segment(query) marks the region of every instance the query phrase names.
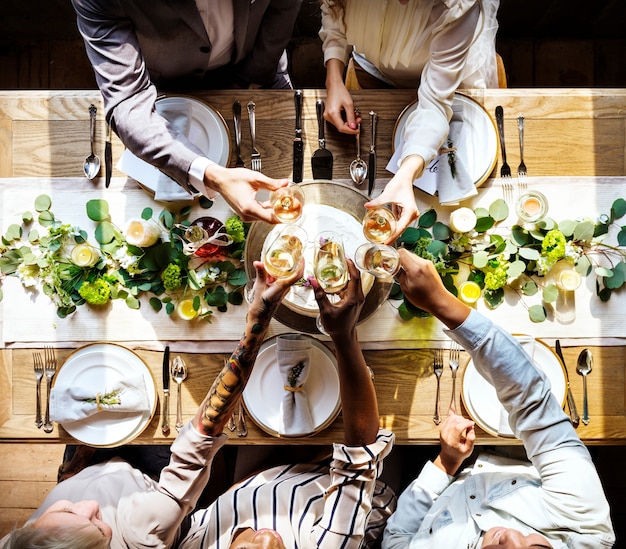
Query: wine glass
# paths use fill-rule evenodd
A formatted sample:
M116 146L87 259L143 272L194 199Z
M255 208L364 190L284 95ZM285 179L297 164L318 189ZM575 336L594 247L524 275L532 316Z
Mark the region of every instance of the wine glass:
M379 278L390 278L394 276L398 273L401 267L399 254L395 248L383 244L371 243L364 243L358 247L355 252L354 259L355 264L359 269Z
M306 231L302 227L295 225L287 225L277 235L267 248L264 257L264 265L267 272L275 278L285 278L291 275L295 271L304 252L304 247L308 239Z
M323 231L316 236L315 242L313 264L314 262L314 275L319 284L327 294L334 294L339 292L344 289L348 281L348 268L345 256L343 242L340 234L332 231Z
M301 217L305 200L303 191L298 185L290 185L277 189L270 194L270 200L274 213L278 220L284 223L293 223Z
M384 243L396 231L396 217L390 209L383 207L378 207L367 211L363 219L363 233L368 241L376 243Z

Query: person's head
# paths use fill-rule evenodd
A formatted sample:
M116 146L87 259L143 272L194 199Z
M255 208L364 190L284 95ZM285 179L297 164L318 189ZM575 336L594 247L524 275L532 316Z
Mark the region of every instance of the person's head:
M553 549L553 545L542 535L537 533L533 533L526 535L519 531L514 529L502 527L494 527L485 532L482 542L481 549Z
M112 534L112 528L102 520L98 503L94 501L81 501L74 503L62 499L50 506L41 516L31 523L12 532L6 544L4 549L17 549L35 547L39 549L74 549L78 546L82 549L107 549L110 545Z
M268 529L263 529L255 530L251 528L243 528L234 533L229 549L285 549L284 543L280 535L276 531Z

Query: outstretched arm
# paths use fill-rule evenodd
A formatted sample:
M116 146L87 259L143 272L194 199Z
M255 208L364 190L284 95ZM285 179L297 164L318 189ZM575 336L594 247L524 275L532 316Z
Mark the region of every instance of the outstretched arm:
M215 436L221 434L249 378L257 356L273 315L292 284L302 277L304 269L304 261L302 260L296 272L287 278L270 281L261 262L255 262L256 276L253 301L249 309L244 333L232 354L210 388L193 421L194 426L202 435Z

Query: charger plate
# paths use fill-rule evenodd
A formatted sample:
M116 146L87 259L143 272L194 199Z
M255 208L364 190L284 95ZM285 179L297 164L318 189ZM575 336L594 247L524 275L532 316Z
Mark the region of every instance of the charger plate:
M501 420L507 413L498 399L495 388L483 377L479 374L472 360L470 360L463 375L461 396L465 407L471 418L485 431L495 437L512 436L499 433L499 427ZM550 382L552 392L562 407L565 403L566 393L566 374L563 363L548 345L540 339L536 339L535 344L533 358L536 367L543 371L547 376Z
M493 120L484 108L472 98L457 92L454 97L452 108L454 112L461 113L463 124L462 130L463 138L463 147L455 153L461 156L464 165L467 169L476 186L480 186L489 176L496 165L498 148L497 131ZM404 109L399 116L394 127L392 143L394 151L400 146L405 125L409 117L417 107L417 99ZM432 166L439 160L438 156L431 162Z
M292 433L285 435L279 433L280 423L280 408L284 392L284 383L279 370L276 352L277 336L272 337L262 344L249 380L243 393L244 403L250 417L264 432L276 437L298 437L314 435L329 426L336 418L340 411L339 381L336 358L331 350L319 340L305 334L299 334L303 338L310 338L312 345L310 357L309 376L303 387L306 391L310 405L314 426L311 432Z
M347 185L329 180L316 180L299 183L305 195L305 212L312 206L311 215L303 216L303 227L307 232L310 242L322 230L349 230L349 235L344 234L344 242L348 257L352 257L350 250L366 240L360 227L365 210L364 204L370 200L367 195ZM283 324L298 331L314 334L320 334L315 323L318 308L310 299L303 295L305 288L299 288L296 292L288 294L277 310L274 317ZM262 222L253 222L246 238L244 254L246 275L252 280L255 275L253 261L261 259L264 245L270 232L278 227ZM388 297L393 285L393 281L372 277L369 281L367 276L361 275L366 297L358 322L361 323L375 313ZM317 210L323 218L318 218L314 215ZM334 209L336 220L331 219Z
M105 387L113 385L117 381L133 375L142 375L144 379L149 407L145 410L130 412L115 412L104 410L82 420L62 423L63 428L75 439L90 446L106 448L113 447L128 443L141 434L150 422L155 411L157 397L155 383L150 370L143 360L132 351L120 345L109 343L95 343L81 347L68 356L55 375L54 384L60 381L68 385L72 384L93 387L95 393Z

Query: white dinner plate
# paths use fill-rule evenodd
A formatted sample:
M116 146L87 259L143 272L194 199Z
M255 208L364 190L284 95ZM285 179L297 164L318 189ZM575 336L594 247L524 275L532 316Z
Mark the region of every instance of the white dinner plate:
M296 437L313 435L327 427L335 420L340 410L339 381L336 358L330 349L318 340L305 334L298 334L303 338L309 338L312 342L309 377L304 385L310 405L314 426L313 431L286 435L279 433L280 423L280 409L284 391L284 383L278 367L276 352L277 336L269 339L262 345L249 380L243 393L244 404L252 420L265 432L276 437Z
M118 381L134 375L143 375L149 406L147 410L128 412L116 412L103 410L87 418L62 424L63 428L78 441L94 447L113 447L130 442L142 432L151 420L156 407L156 386L150 370L140 357L130 350L120 345L109 343L95 343L79 348L67 358L59 369L54 379L55 384L61 381L68 386L73 384L93 387L95 392L101 388L113 385Z
M471 98L459 93L455 93L452 108L454 112L460 113L463 121L462 134L462 148L456 152L461 158L476 186L481 185L490 175L497 162L497 131L493 120L481 105ZM405 107L396 121L393 133L393 143L394 151L400 146L405 125L409 116L417 108L417 100ZM436 157L430 164L435 164L440 157Z
M479 373L471 359L465 370L462 383L462 396L464 405L471 418L485 431L494 436L513 436L499 433L502 418L506 416L506 412L497 397L495 388L483 377ZM561 405L565 405L566 387L566 380L564 366L559 358L548 345L539 339L535 339L533 359L536 366L546 374L550 382L552 392Z
M192 97L180 96L167 96L159 99L155 102L155 107L158 113L170 122L177 120L181 112L188 116L189 127L187 136L190 142L196 146L212 161L222 166L226 166L229 162L230 150L230 139L228 127L220 113L208 105ZM126 148L117 167L138 182L149 191L155 192L160 179L164 176L158 169L137 157Z

